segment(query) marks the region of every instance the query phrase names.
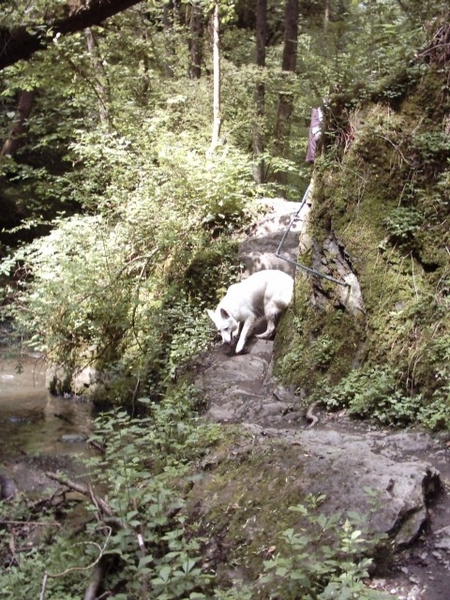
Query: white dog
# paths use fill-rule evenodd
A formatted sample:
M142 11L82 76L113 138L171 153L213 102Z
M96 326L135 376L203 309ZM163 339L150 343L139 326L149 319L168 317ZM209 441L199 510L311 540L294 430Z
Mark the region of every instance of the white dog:
M267 330L256 337L263 339L267 339L274 333L278 317L287 307L292 300L294 282L293 278L284 272L277 270L263 270L255 273L241 282L230 286L225 296L219 304L215 312L207 310L208 314L221 334L223 343L231 343L232 339L238 337L240 325L243 324L236 348L236 353L242 352L246 341L258 318L265 317L267 324Z

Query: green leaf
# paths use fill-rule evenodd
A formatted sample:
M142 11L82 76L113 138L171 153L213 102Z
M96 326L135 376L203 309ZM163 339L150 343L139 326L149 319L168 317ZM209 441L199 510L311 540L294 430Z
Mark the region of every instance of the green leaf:
M158 571L158 575L161 580L165 583L169 581L172 571L172 567L168 565L163 565Z
M143 404L147 404L147 405L152 403L152 400L148 397L140 397L142 398L138 398L137 401Z
M154 562L154 557L151 555L147 555L145 556L140 558L138 565L138 568L139 570Z

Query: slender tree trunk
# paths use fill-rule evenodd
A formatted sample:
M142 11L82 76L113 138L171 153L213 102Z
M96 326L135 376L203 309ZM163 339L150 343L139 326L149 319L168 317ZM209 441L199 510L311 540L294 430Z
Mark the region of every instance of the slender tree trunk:
M1 151L1 155L6 156L14 156L16 153L20 144L20 139L24 132L26 127L26 123L31 113L35 94L35 91L21 91L19 98L18 107L7 138L4 143Z
M254 175L255 182L259 184L264 183L264 161L261 157L264 151L263 119L265 112L265 86L264 81L259 80L256 85L254 97L255 101L255 119L253 131L253 151L255 160ZM267 0L257 0L256 29L256 64L261 73L265 66L266 56L267 5Z
M213 153L217 145L220 136L221 122L221 104L220 87L221 83L220 60L220 38L219 31L220 27L219 4L216 2L214 9L212 18L213 40L213 84L213 128L211 145L209 152Z
M204 29L203 12L201 6L194 2L191 7L190 18L190 30L189 49L190 53L189 76L192 79L200 79L201 75L201 68L203 56L203 37Z
M172 65L175 55L173 44L171 37L173 29L175 15L174 14L175 7L173 1L169 0L170 1L164 4L163 13L163 25L165 40L164 38L165 57L163 66L164 74L167 78L173 78L173 72ZM153 41L152 44L154 48Z
M108 94L106 85L107 77L101 60L99 56L97 40L91 28L86 28L84 31L88 50L95 75L95 88L97 97L100 122L105 126L109 124L108 103Z
M327 32L330 18L330 10L331 0L325 0L325 4L324 21L324 31Z
M284 44L282 62L282 67L283 71L287 71L294 72L296 67L297 55L298 29L298 17L299 13L298 0L286 0L285 11L285 21Z
M299 11L298 4L298 0L286 0L285 11L285 23L284 42L282 62L282 71L285 73L294 73L296 68L297 54L298 28L298 17ZM285 155L288 144L288 140L290 129L289 120L292 114L293 102L291 95L286 89L279 94L277 113L277 122L275 136L277 141L276 146L277 154L281 156ZM277 181L281 184L285 184L287 180L287 173L279 172L277 175Z
M164 3L163 10L163 26L165 31L166 31L170 30L173 26L173 14L174 6L172 0L167 1L169 2Z
M18 105L7 139L4 142L0 154L1 159L6 160L6 157L14 157L20 145L21 139L26 129L27 121L32 111L35 91L21 91L19 96ZM14 200L6 195L2 189L5 183L3 175L0 175L0 230L5 229L6 230L19 224L21 217L17 206Z

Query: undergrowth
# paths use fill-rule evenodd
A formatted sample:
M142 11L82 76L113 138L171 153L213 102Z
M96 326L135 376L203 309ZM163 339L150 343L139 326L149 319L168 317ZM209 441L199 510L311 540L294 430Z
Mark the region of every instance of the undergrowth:
M90 440L99 451L89 462L82 480L88 482L84 507L75 522L65 514L73 509L72 501L54 502L55 492L49 492L48 499L34 505L25 497L1 506L2 525L0 535L4 542L0 556L5 567L0 575L2 598L40 598L44 600L74 600L81 597L95 577L101 577L96 595L121 600L213 600L238 600L276 596L281 600L301 597L307 599L356 598L363 600L381 597L363 583L371 563L370 557L380 539L369 539L364 524L368 520L361 514L325 516L320 514L320 498L310 499L303 505L291 508L307 519L308 525L305 530L291 529L280 532L280 539L267 540L266 546L276 545L278 553L264 563L262 577L255 573L253 582L225 589L204 554L205 544L212 540L203 537L195 516L184 510L189 491L201 473L198 467L200 459L224 439L220 426L199 421L196 408L201 400L196 389L184 384L158 403L148 398L140 398L140 404L146 408L146 416L134 418L124 411L117 410L103 415L95 421L95 431Z
M280 533L280 548L274 557L264 562L264 573L262 581L276 598L315 600L358 599L371 600L387 598L385 594L369 588L363 580L369 577L369 571L373 562L369 555L386 536L382 534L369 538L367 534L368 515L363 516L354 512L347 515L337 513L327 516L317 511L325 496L309 497L304 504L293 506L288 509L308 519L308 527L299 531L290 528ZM374 511L377 500L372 490L366 489Z
M402 391L395 374L381 367L370 368L351 371L338 385L325 387L322 391L321 396L322 401L329 409L334 410L345 407L351 416L363 418L371 418L383 425L408 425L417 419L423 398L418 394L409 396Z
M422 393L415 393L407 391L399 373L386 367L379 366L356 369L352 371L337 384L332 386L325 384L317 388L312 395L311 399L318 401L332 411L344 408L348 410L348 414L355 418L370 419L383 426L392 426L399 427L417 424L422 425L428 429L435 430L450 427L450 408L448 401L450 390L447 382L447 374L443 375L445 385L441 383L430 398L424 399Z

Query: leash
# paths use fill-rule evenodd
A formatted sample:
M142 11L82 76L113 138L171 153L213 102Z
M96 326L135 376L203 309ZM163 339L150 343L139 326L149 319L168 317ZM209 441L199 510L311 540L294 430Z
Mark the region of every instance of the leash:
M324 274L318 271L284 256L281 253L282 247L291 228L296 219L298 219L299 215L307 200L311 192L312 184L310 183L306 190L299 208L291 219L289 224L283 235L275 254L279 258L300 269L312 275L325 279L342 286L350 288L350 284L344 281L335 278L329 275Z

